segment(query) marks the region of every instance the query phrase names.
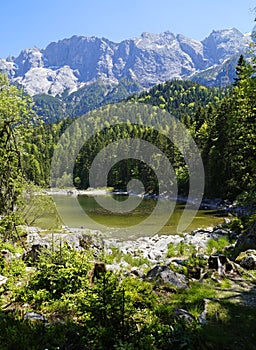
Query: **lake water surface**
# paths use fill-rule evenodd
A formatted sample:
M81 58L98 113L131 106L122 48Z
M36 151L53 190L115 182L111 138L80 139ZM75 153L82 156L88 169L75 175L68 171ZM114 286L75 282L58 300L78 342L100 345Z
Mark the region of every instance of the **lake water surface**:
M59 195L57 194L52 196L64 224L69 227L80 228L99 229L108 237L112 237L122 239L134 239L143 236L151 235L156 233L169 235L178 233L177 228L184 210L185 204L171 202L174 210L170 210L169 204L166 199L155 199L140 198L129 196L130 203L135 209L123 213L120 209L128 197L123 195L102 195L98 197L108 209L110 201L112 205L111 211L106 209L96 201L97 197L89 195L79 195L78 197L66 195ZM212 210L198 210L191 224L186 229L187 232L200 227L204 228L218 224L223 222L223 217L216 216L216 212ZM164 209L156 216L152 216L152 212L156 207L158 200L160 200ZM190 210L194 210L193 205L188 210L188 215Z

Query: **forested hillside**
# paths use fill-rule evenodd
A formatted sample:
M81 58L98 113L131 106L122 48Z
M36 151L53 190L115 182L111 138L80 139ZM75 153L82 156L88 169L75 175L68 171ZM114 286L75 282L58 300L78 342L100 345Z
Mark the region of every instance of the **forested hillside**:
M199 84L186 81L173 81L158 85L148 91L132 97L127 101L137 103L150 104L167 111L184 123L196 142L201 151L206 175L205 196L234 199L239 195L250 192L255 183L255 79L253 75L253 66L241 57L238 63L236 83L228 88L209 88ZM33 141L31 145L31 137L26 145L27 157L25 163L27 176L38 184L45 186L49 185L50 158L53 153L54 145L67 125L71 123L70 118L56 124L44 123L34 128ZM88 173L90 165L96 153L111 141L122 139L130 134L135 137L140 137L157 145L160 139L156 132L143 129L143 126L134 125L131 131L131 126L116 126L103 135L97 135L86 144L81 151L77 160L74 173L75 185L81 188L88 188ZM148 172L145 185L148 192L157 192L157 187L151 173L141 164L129 161L114 168L109 178L109 186L116 188L124 188L132 173ZM184 161L173 145L170 145L168 140L162 141L167 143L162 148L174 166L180 187L180 193L186 194L189 178ZM92 120L92 125L97 124L97 109L88 116L88 120ZM64 179L60 179L58 185L65 185ZM72 141L67 140L67 144Z
M166 82L167 83L157 85L149 90L141 93L141 94L130 97L129 100L153 105L166 110L171 114L180 120L188 126L199 119L203 120L204 116L203 113L215 109L218 104L231 88L227 87L223 88L219 87L210 88L200 84L189 81L174 80Z
M131 79L121 79L117 85L108 84L100 80L99 80L76 91L70 94L54 97L50 95L44 94L34 95L33 100L35 103L34 108L36 113L43 118L44 121L49 124L56 123L67 118L73 118L81 116L92 110L109 103L114 103L126 98L135 92L141 90L141 86L136 82Z
M156 86L149 91L133 97L127 100L127 102L149 104L157 106L161 109L165 109L184 123L187 127L200 129L201 125L207 116L213 114L222 98L227 94L228 89L214 88L210 88L194 83L187 81L174 81ZM50 159L54 149L54 144L58 138L70 123L72 123L72 119L66 119L56 124L52 124L47 121L34 129L34 133L33 147L30 142L26 145L29 156L26 159L26 171L30 179L34 181L38 184L47 186L49 182ZM88 173L90 165L95 155L105 146L111 141L119 140L128 136L139 137L155 144L159 145L160 136L153 130L147 130L141 125L134 125L131 129L131 125L118 125L101 135L96 135L91 139L89 144L85 144L78 157L74 174L75 184L80 188L86 188L89 186L88 179ZM141 164L129 161L130 165L119 164L116 168L113 169L112 174L109 178L109 186L120 189L125 187L132 172L139 174L149 173L143 178L147 179L145 186L148 192L157 192L157 187L153 174ZM188 175L185 169L183 170L184 161L173 145L170 145L168 140L160 140L165 143L162 148L177 170L178 177L180 176L180 193L186 193L186 189L188 184ZM87 120L90 120L91 126L94 127L99 123L99 113L96 109L89 114ZM57 187L65 185L65 180L60 178ZM165 121L161 120L159 125L160 129ZM63 159L63 164L68 163L69 159ZM66 144L70 144L71 140L66 140ZM76 143L76 139L72 139L72 143ZM107 113L108 108L107 105L105 108ZM65 137L72 137L67 134Z
M176 116L187 126L201 150L206 173L206 187L205 194L211 196L234 199L240 194L251 190L251 186L255 186L255 150L256 144L255 135L256 81L253 73L255 68L241 56L237 66L237 76L235 84L225 89L215 88L211 89L189 82L171 82L156 86L149 91L131 99L139 102L152 104L164 109Z

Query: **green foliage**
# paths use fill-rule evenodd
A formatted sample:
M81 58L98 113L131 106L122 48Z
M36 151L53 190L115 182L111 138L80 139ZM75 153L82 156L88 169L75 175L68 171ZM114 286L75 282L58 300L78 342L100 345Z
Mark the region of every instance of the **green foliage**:
M249 349L255 349L255 322L256 312L255 307L251 307L238 303L233 303L224 300L220 303L212 301L210 305L208 314L209 320L206 326L201 329L201 335L206 341L210 349L230 349L234 350Z
M181 154L169 140L154 130L149 130L141 125L133 125L128 121L127 125L117 125L102 131L101 133L93 136L84 146L78 155L72 180L66 172L70 158L75 156L68 153L62 160L61 169L56 169L60 174L56 187L70 186L74 178L77 188L85 188L89 187L88 172L92 161L97 153L111 142L129 137L140 138L155 144L167 156L174 167L177 175L180 194L186 195L188 191L189 178L187 169ZM151 89L148 93L143 93L137 97L135 96L130 100L156 105L165 102L164 108L182 120L192 131L196 140L201 146L205 145L211 123L207 121L213 113L217 103L225 93L217 89L209 89L194 83L174 81L163 84ZM53 125L43 124L36 128L27 145L27 153L31 155L26 158L26 173L29 179L40 185L49 184L50 158L53 154L54 146L61 134L69 124L70 120ZM111 187L125 190L127 182L133 177L139 176L144 179L144 185L147 193L158 193L157 179L151 169L138 161L130 159L117 163L111 170L108 180ZM67 146L72 141L75 150L77 140L85 131L81 126L80 130L72 130L71 134L65 133ZM97 111L88 114L88 122L95 129L100 122ZM72 101L80 101L81 109L83 103L90 103L89 99L81 99L76 96L78 92L68 97ZM159 120L159 128L171 128L163 120ZM95 89L91 85L85 89ZM91 109L86 107L84 113ZM73 139L75 133L78 137ZM153 114L152 119L157 117Z
M145 265L149 265L149 260L140 255L142 254L138 252L138 256L135 256L135 257L130 254L123 254L120 249L119 249L115 247L111 247L111 254L107 254L102 257L102 260L110 264L115 263L119 263L122 261L123 261L127 262L130 266L134 266L138 267L145 264Z
M80 253L70 249L64 245L60 245L59 247L55 247L51 253L46 250L41 252L40 259L37 265L37 271L30 280L28 290L31 292L27 293L27 289L22 292L23 296L28 303L34 303L39 307L45 302L61 298L65 294L72 294L88 287L88 278L86 278L89 270L91 269L91 264L87 261L92 258L90 254Z
M234 86L228 89L208 88L195 83L174 81L155 86L148 92L144 92L137 97L133 97L133 100L158 106L165 109L180 119L190 131L202 151L202 156L204 163L206 175L205 195L208 196L234 199L241 194L249 200L254 203L255 183L255 131L255 90L255 84L254 67L241 56L238 62L236 71L237 75ZM176 170L179 182L183 191L188 182L183 162Z
M255 115L256 108L255 101L255 86L256 82L253 69L250 63L245 62L243 58L240 58L239 65L237 69L238 75L235 85L231 91L222 101L217 112L211 132L211 137L208 141L207 151L204 156L207 163L207 170L212 174L208 176L209 181L208 185L214 195L223 197L226 196L232 200L255 186L255 158L254 156L256 148L255 139L256 130Z
M19 203L24 181L22 158L22 149L24 141L24 135L29 131L34 114L32 108L32 101L28 96L24 95L23 91L14 86L10 86L6 77L3 75L0 76L0 158L1 165L0 174L0 214L1 218L0 223L0 232L1 236L5 241L9 238L15 239L15 229L18 219L15 215L15 210Z
M23 320L23 315L17 310L16 312L8 314L0 311L0 327L1 331L0 336L0 350L14 349L27 350L27 349L36 350L48 349L57 350L63 346L65 348L72 348L73 344L76 346L82 345L77 334L81 329L75 324L71 322L67 324L55 323L46 325L45 323L29 321L30 320Z
M42 187L48 187L50 179L50 170L51 158L53 154L55 147L60 135L70 122L68 119L64 121L57 124L48 124L44 122L37 123L29 133L25 135L24 145L23 162L25 164L24 171L27 179L38 185Z
M219 254L224 253L224 248L229 245L230 245L230 241L229 241L228 237L221 237L217 239L210 239L207 245L206 252L206 254L210 255L213 254Z
M244 219L236 217L232 219L228 225L227 225L230 230L234 232L238 235L242 233L244 229L244 225L243 220Z
M10 240L14 242L20 239L19 230L17 229L17 225L19 225L22 223L22 219L18 212L14 212L11 212L7 215L3 216L0 220L0 236L3 241L6 242Z
M193 252L193 254L189 256L189 258L184 261L183 266L183 273L189 278L193 278L199 280L201 277L203 272L205 271L208 264L208 259L204 259L206 258L202 255L200 254L194 254Z
M204 329L196 322L186 323L174 317L174 310L181 307L192 313L195 318L204 310L204 299L215 298L214 282L190 282L190 287L184 290L171 291L132 277L121 278L109 272L103 273L92 282L88 273L93 267L93 256L91 252L76 252L62 245L49 251L42 251L39 260L28 274L24 261L16 258L9 261L0 258L0 273L9 279L0 289L2 303L11 302L15 307L15 312L10 314L0 311L0 349L70 349L101 350L110 349L131 350L136 349L145 350L232 348L254 348L255 311L242 305L234 305L223 302L208 309L210 321ZM235 199L246 208L246 214L231 221L229 228L237 233L243 233L255 224L255 195L256 173L255 152L256 148L255 97L255 57L250 64L241 56L237 66L235 84L229 89L209 88L195 83L175 81L159 85L130 99L134 102L148 103L168 111L182 121L191 133L202 153L206 175L206 195L217 197ZM24 185L24 176L40 186L48 186L51 159L59 137L72 121L66 120L53 125L47 122L60 120L65 116L75 117L107 102L113 102L127 96L135 88L133 81L124 81L114 88L98 82L73 94L60 97L36 96L35 100L46 122L33 121L34 112L31 99L14 86L9 86L6 76L0 76L0 160L2 166L0 172L0 233L2 240L18 239L21 234L16 225L22 222L19 207ZM88 171L95 155L113 141L128 137L139 138L153 143L163 151L173 165L178 179L180 194L187 194L189 182L188 170L181 154L169 140L156 131L131 123L127 117L127 123L114 126L106 125L106 129L89 139L77 157L74 173L76 187L83 188L88 187ZM157 180L151 170L142 163L129 159L114 166L109 175L109 184L114 188L124 188L133 176L145 179L146 192L154 193L158 191ZM168 256L186 257L181 271L194 279L200 269L205 269L207 261L195 252L193 245L182 244L168 246ZM48 197L42 195L32 196L33 190L26 190L24 197L23 218L30 224L35 224L51 204ZM73 181L67 170L69 161L75 154L67 154L56 172L63 175L55 185L63 186ZM208 254L223 253L225 246L229 244L228 239L223 237L218 240L210 240L206 249ZM113 262L124 260L136 266L149 262L139 257L134 259L115 250L108 259ZM49 320L48 324L23 320L25 304L27 310L43 313ZM103 124L96 111L88 114L89 124L93 129ZM18 251L15 246L5 243L1 248L9 249L14 255ZM170 131L172 126L159 119L158 126ZM87 133L77 123L75 132L80 136ZM76 142L71 133L66 134L65 143ZM231 281L223 280L220 288L229 288ZM234 340L234 335L242 334L242 340ZM150 117L158 119L156 108ZM209 348L204 340L211 342Z
M16 254L22 255L22 254L24 251L23 247L21 245L13 244L15 243L5 242L1 241L0 244L0 250L8 250L10 253L15 255Z
M247 186L247 188L242 193L237 196L237 201L238 205L242 205L249 213L252 213L256 211L253 207L256 202L256 183L252 183Z
M234 334L231 324L236 327L229 316L230 311L235 314L232 305L227 304L222 308L223 301L215 302L216 291L213 287L213 283L208 281L200 282L190 282L190 288L183 290L178 290L174 293L156 288L152 283L131 277L122 278L109 272L101 274L91 285L87 271L92 268L90 252L83 253L73 251L63 246L55 250L42 252L35 271L29 276L24 275L24 264L19 272L16 267L9 268L9 276L13 275L13 282L7 286L13 290L11 298L21 305L26 305L27 311L39 312L47 317L47 322L24 321L23 314L18 309L12 314L0 313L0 349L5 349L16 346L20 349L62 348L80 348L88 350L127 349L157 350L178 349L209 349L209 344L226 343L219 333L217 339L212 339L213 325L218 330L221 322L222 331L227 323L228 337ZM212 301L207 310L209 323L203 327L196 320L204 309L204 298ZM187 322L175 316L175 308L183 308L192 314L194 321ZM201 263L192 255L187 261L186 267ZM228 281L223 281L222 288L230 288ZM19 287L15 287L18 278L23 280ZM247 318L246 325L251 328L252 324ZM203 328L209 329L209 335Z
M201 150L206 176L205 196L234 199L239 195L239 200L245 198L253 204L255 200L255 123L255 87L254 66L241 56L237 63L235 84L227 89L219 88L208 88L202 85L188 81L171 81L161 84L128 99L130 101L153 105L166 110L182 121L188 129ZM50 161L59 138L71 121L67 119L57 124L49 124L52 115L54 121L62 119L63 115L70 117L81 115L108 102L114 102L128 95L134 88L134 81L122 81L114 88L99 81L70 95L60 97L38 96L34 98L41 107L40 113L51 116L46 123L37 124L25 139L22 159L25 166L26 177L41 186L49 186ZM128 116L127 125L107 126L105 130L91 138L84 146L77 157L73 177L67 171L69 161L75 154L67 154L62 160L61 168L55 171L60 174L59 179L55 185L61 187L72 184L73 179L78 188L87 188L89 184L88 172L93 159L98 152L112 142L129 137L137 137L155 144L168 158L172 164L176 173L179 186L179 194L187 195L189 186L189 172L181 154L172 143L155 131L140 126L130 125ZM130 159L117 163L111 170L108 180L112 188L125 189L127 184L132 177L139 177L145 180L144 186L148 193L158 193L157 180L150 168L140 162ZM94 130L102 123L96 111L88 115L88 121ZM76 146L76 139L67 133L65 141L67 145L71 142ZM169 126L162 119L158 125L160 129L164 127L168 130ZM79 136L87 132L81 129L73 131ZM65 100L66 107L61 103Z
M26 349L29 343L31 348L38 349L39 343L54 349L56 347L79 346L84 349L93 350L104 349L140 349L149 350L182 349L185 343L194 348L200 343L197 338L198 331L196 324L190 325L174 319L173 313L175 306L187 299L182 297L182 293L174 300L163 297L154 292L154 285L136 278L128 277L121 279L116 275L109 272L101 274L91 285L88 274L92 266L90 252L84 253L72 251L64 246L53 251L43 251L34 271L29 277L20 274L24 281L18 288L12 284L12 299L17 303L26 303L28 310L43 313L51 322L46 326L42 323L22 321L20 313L3 316L0 321L0 340L8 345L17 343L17 333L22 330L24 336L20 340L20 349ZM55 318L63 320L65 324L53 322ZM8 340L3 338L8 334ZM33 337L37 336L37 342Z
M65 117L69 117L65 107L65 102L58 97L54 97L49 95L44 94L34 95L33 100L35 104L35 110L38 115L43 117L46 122L55 123L59 121Z
M203 310L203 300L206 298L213 298L215 295L215 291L211 284L210 283L192 282L190 284L190 288L183 291L183 290L178 291L176 295L173 298L178 305L183 308L189 311L191 310L195 310L195 306L200 306L202 312Z
M170 243L168 244L168 248L167 257L185 257L190 255L196 252L196 250L195 246L189 243L184 243L182 240L180 243L176 244Z
M155 106L161 106L174 116L180 119L186 118L191 119L200 109L205 108L207 109L211 104L216 105L217 100L218 102L225 94L227 92L219 88L208 88L202 85L189 81L184 81L175 80L171 81L167 81L166 83L157 85L152 88L147 92L143 92L138 96L134 96L130 99L138 102L151 104Z
M4 244L0 246L0 249L8 249L12 254L5 259L1 253L0 258L0 274L7 278L7 282L0 287L0 299L4 304L8 299L10 293L10 290L14 292L20 285L24 283L26 276L26 264L22 261L21 257L19 258L16 257L16 254L21 256L20 249L19 247L11 247L10 244Z
M237 78L235 84L227 89L209 88L199 84L186 81L173 81L158 85L136 96L131 97L129 101L149 104L163 108L181 120L188 129L201 150L205 171L205 196L235 199L239 195L247 198L252 202L256 201L253 195L255 184L255 101L255 79L253 75L253 67L240 57L237 67ZM149 130L140 125L132 125L127 118L127 125L123 124L110 127L106 125L106 129L90 138L80 151L76 161L73 178L67 172L69 160L74 158L74 154L68 154L63 157L60 169L55 169L59 179L55 185L59 187L71 185L73 180L77 187L83 189L89 186L89 171L92 161L97 153L111 143L127 137L138 138L154 143L169 159L175 170L179 187L179 194L187 195L189 186L189 173L182 155L170 141L154 130ZM37 127L26 146L29 157L24 156L26 160L26 173L28 178L40 185L47 185L49 181L50 161L55 145L61 134L70 123L69 119L56 124L43 124ZM118 163L112 168L108 178L109 186L120 189L124 189L131 178L138 177L143 178L146 192L151 193L158 193L157 180L150 168L138 161L130 159ZM83 93L88 93L90 89L97 91L101 97L101 89L105 89L101 83L97 82L95 86L86 87L84 92L82 90L67 97L71 105L80 101L81 111L71 112L72 116L90 111L90 99L83 99ZM86 135L86 131L81 127L65 134L65 144L74 143L74 150L79 135ZM95 111L88 114L88 124L94 129L103 124L96 110ZM163 126L167 129L171 127L161 120L159 125L160 131ZM78 135L77 139L71 138L74 134ZM103 103L99 97L99 106Z
M27 183L23 192L22 199L22 204L19 209L22 219L25 224L29 226L34 226L39 227L43 229L56 229L61 227L62 222L58 214L55 204L52 199L50 195L44 194L40 187L34 185L30 183Z

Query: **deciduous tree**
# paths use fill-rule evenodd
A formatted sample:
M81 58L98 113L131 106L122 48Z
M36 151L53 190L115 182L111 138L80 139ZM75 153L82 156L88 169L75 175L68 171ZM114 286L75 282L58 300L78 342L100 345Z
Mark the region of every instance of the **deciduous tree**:
M1 218L0 225L0 233L4 240L12 236L17 222L16 211L22 191L23 181L22 145L24 137L32 120L34 113L32 107L32 101L23 91L14 86L9 85L6 75L0 75L0 161L1 165L0 170L0 212Z

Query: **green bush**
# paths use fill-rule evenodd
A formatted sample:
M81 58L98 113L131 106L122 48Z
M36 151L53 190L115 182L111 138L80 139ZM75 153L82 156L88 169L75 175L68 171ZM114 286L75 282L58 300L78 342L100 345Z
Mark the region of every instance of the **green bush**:
M22 287L16 288L14 295L16 303L22 304L27 303L26 310L42 313L50 323L46 326L23 321L20 314L4 317L5 321L0 321L0 331L5 325L5 329L0 336L0 342L4 336L8 336L7 348L17 348L19 331L23 334L19 349L42 349L42 347L52 349L75 349L96 350L121 349L157 350L178 349L189 348L193 349L200 348L200 344L197 340L197 325L183 325L181 321L175 320L173 314L175 307L184 307L198 313L201 309L202 298L211 294L201 286L192 286L191 291L182 291L172 294L167 291L154 288L154 284L132 277L121 278L117 275L110 272L103 273L91 283L87 272L92 268L90 252L83 253L73 251L64 246L58 250L50 252L43 252L35 266L37 271L26 277L29 281Z
M63 295L75 293L81 289L88 288L89 284L88 271L92 268L92 264L88 262L91 258L91 254L80 253L70 249L64 245L57 250L50 253L46 251L42 252L40 256L39 261L36 265L37 270L29 280L28 285L19 292L19 297L24 301L34 304L36 304L39 308L42 303L46 302L50 303L54 300L60 299Z
M188 256L196 252L196 248L192 244L188 243L181 242L177 244L170 243L168 244L168 248L167 257L177 257Z
M226 246L230 245L230 241L229 241L228 237L221 237L216 240L217 239L210 239L207 245L206 252L206 254L210 255L213 254L219 254L224 253L225 250L224 250Z

